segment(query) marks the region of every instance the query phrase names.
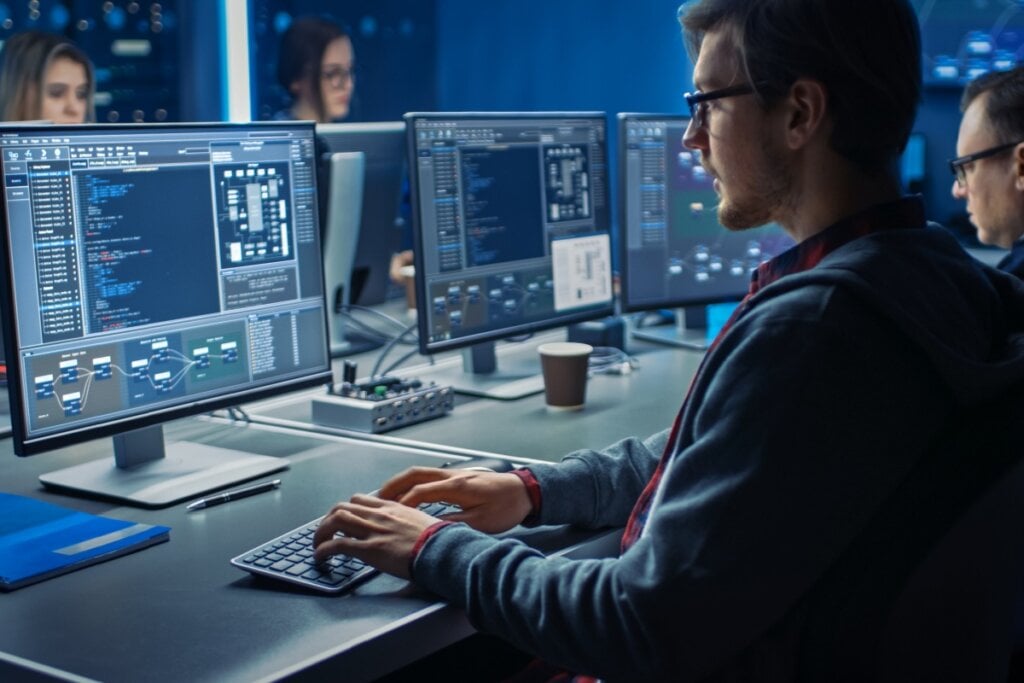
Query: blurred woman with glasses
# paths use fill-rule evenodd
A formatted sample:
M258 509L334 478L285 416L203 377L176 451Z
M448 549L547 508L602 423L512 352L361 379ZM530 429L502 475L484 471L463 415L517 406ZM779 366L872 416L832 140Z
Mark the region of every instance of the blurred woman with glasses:
M353 46L350 39L336 23L317 17L305 17L294 20L281 38L277 73L279 82L292 98L291 106L275 115L276 120L311 120L321 123L343 120L348 114L355 83Z

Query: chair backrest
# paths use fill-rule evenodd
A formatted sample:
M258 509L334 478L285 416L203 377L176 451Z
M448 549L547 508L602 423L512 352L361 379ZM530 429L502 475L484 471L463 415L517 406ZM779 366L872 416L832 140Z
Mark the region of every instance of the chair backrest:
M969 411L947 429L855 541L809 594L800 657L800 679L810 681L1005 681L1012 647L1014 613L1024 582L1024 448L1016 428L1024 411L1023 387Z
M1024 462L1018 462L993 485L941 539L911 576L890 614L883 633L880 657L882 681L1005 681L1013 643L1014 614L1024 579Z

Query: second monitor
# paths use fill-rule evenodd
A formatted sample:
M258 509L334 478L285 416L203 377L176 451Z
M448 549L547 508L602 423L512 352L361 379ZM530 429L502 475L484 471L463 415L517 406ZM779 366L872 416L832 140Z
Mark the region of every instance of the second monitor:
M497 368L494 341L612 314L613 304L605 114L599 113L437 113L406 115L412 193L419 342L422 354L465 347L464 371L450 379L457 391L499 398L513 398L542 390L537 358L519 368Z
M686 116L663 114L619 114L619 142L622 297L622 311L677 309L677 326L638 330L634 336L658 342L698 349L706 348L706 336L701 319L697 330L687 330L683 324L687 308L702 317L705 305L740 300L748 291L751 273L758 265L794 245L793 241L777 224L735 232L720 226L717 216L718 197L697 153L683 147L681 141L690 119Z
M318 124L315 132L322 145L320 167L324 172L330 168L332 155L336 153L362 152L365 158L365 176L363 184L359 232L352 264L350 281L343 283L328 282L328 301L333 301L333 288L340 285L350 289L343 297L352 304L373 305L382 303L388 294L390 256L401 247L403 224L401 212L403 178L405 173L405 125L402 121L388 122ZM321 210L321 222L330 230L327 218L329 211ZM322 175L320 185L325 190L333 185ZM328 195L324 198L329 203L336 199ZM330 235L325 235L325 243L330 243Z

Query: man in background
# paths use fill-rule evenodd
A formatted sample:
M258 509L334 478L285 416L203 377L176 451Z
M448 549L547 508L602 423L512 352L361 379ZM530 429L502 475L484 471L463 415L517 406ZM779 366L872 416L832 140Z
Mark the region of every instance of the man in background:
M1010 71L988 73L968 83L960 103L963 116L959 130L956 149L958 157L950 162L955 178L951 191L954 197L966 200L969 217L976 228L978 238L981 243L1009 249L1010 253L999 262L998 268L1024 279L1024 158L1024 67L1018 67Z

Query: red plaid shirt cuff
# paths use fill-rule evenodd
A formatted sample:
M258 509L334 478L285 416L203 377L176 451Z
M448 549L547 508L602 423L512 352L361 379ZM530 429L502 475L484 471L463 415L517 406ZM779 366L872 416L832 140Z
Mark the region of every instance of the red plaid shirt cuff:
M538 481L530 470L525 468L520 468L511 471L511 473L517 475L523 482L526 487L532 508L530 514L521 522L525 526L535 526L539 524L539 518L541 510L541 491Z

